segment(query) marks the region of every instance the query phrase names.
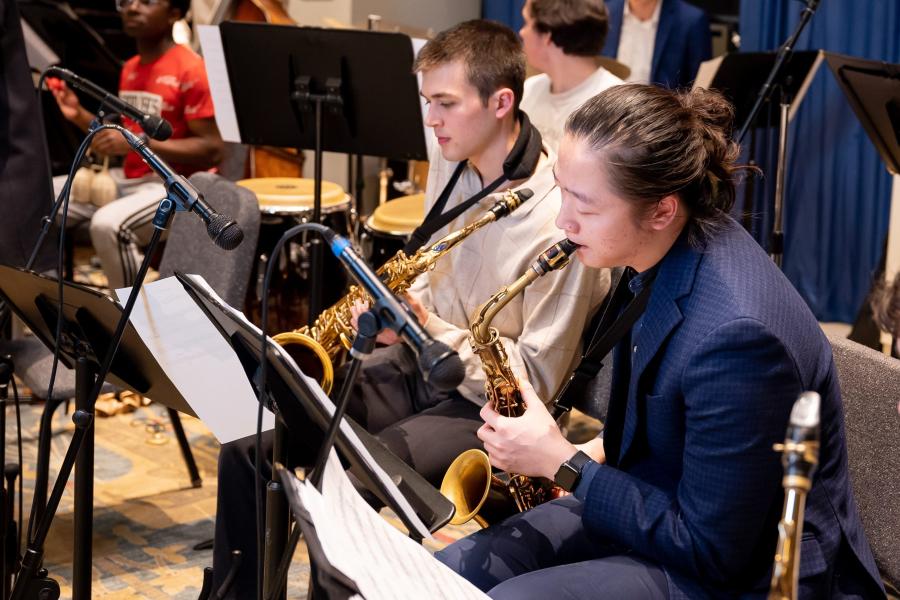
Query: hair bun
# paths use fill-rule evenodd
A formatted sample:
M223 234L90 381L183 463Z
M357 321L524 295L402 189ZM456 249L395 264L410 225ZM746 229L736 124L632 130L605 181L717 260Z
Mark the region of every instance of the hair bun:
M731 103L720 93L703 88L697 88L690 91L680 93L679 98L685 108L691 110L700 121L709 128L718 129L724 136L730 136L734 120L734 109Z

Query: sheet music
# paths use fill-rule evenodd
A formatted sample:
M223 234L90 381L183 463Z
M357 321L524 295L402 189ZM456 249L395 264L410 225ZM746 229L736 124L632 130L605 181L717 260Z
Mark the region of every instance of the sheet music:
M346 420L342 420L339 429L344 438L357 450L368 471L379 481L395 503L394 509L402 513L420 537L429 539L433 536L392 480L374 458ZM272 346L283 360L292 365L294 372L302 378L320 406L324 408L328 416L333 416L337 407L321 388L317 381L305 375L285 349L268 338ZM258 327L246 319L244 315L223 301L200 275L187 275L186 279L209 295L216 305L234 320L238 322L258 336L262 333Z
M699 67L693 84L691 89L703 88L708 89L712 82L723 60L724 55L702 62Z
M451 600L479 600L489 598L474 586L432 557L428 551L389 524L359 496L340 464L336 454L332 452L326 466L321 493L310 483L293 477L287 478L295 493L288 494L295 512L308 514L315 527L315 533L329 562L355 582L365 600L419 600L423 598Z
M186 401L222 444L254 434L256 430L258 404L256 395L235 352L176 278L169 277L143 286L135 304L130 320L147 347ZM264 409L263 432L274 428L274 414ZM131 288L115 290L121 303L126 303Z
M230 142L241 143L240 134L237 121L221 36L218 25L199 25L197 29L211 93L215 110L215 119L220 133L224 141Z

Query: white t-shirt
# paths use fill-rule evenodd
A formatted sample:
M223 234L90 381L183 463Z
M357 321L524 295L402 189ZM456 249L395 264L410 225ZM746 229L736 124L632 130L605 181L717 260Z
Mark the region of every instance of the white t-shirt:
M567 117L590 98L612 86L619 84L623 81L605 69L600 67L590 76L577 86L565 92L557 94L551 93L551 80L547 74L541 74L528 78L525 82L521 108L529 117L532 123L539 131L545 144L557 152Z
M651 75L653 55L655 46L655 40L659 24L662 0L658 1L653 14L649 20L643 22L630 12L628 0L624 4L624 8L621 35L616 59L631 68L631 73L627 81L637 83L649 84Z

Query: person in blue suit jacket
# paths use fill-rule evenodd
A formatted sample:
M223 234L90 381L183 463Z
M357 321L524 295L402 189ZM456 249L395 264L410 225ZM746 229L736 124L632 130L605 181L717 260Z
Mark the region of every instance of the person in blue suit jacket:
M729 139L733 108L718 94L703 90L678 93L649 85L629 84L611 88L589 100L568 119L554 172L564 200L556 223L578 245L577 258L590 267L625 266L636 272L626 290L635 293L650 286L646 309L613 351L613 385L604 436L577 448L567 441L531 387L521 382L526 411L520 418L501 417L488 406L481 413L485 423L478 432L494 466L508 472L551 479L573 493L514 516L447 547L435 556L495 598L764 598L768 588L783 499L781 463L772 443L783 441L792 405L802 391L816 391L822 396L820 461L806 505L800 563L800 598L882 598L885 594L859 519L850 485L840 392L830 347L809 308L761 248L728 214L735 195L737 145Z
M670 88L689 87L696 76L700 63L711 58L711 36L708 19L702 10L681 0L655 0L661 2L650 71L650 80L640 83L651 83ZM625 2L631 2L635 0L607 0L606 4L609 12L610 28L602 54L616 59L619 54L625 6Z

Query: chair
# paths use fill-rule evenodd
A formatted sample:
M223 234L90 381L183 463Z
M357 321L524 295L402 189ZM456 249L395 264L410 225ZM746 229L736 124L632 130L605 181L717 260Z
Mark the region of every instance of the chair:
M187 274L200 274L227 304L242 309L254 260L260 224L260 213L256 196L248 190L237 186L219 175L203 172L191 175L190 180L215 210L234 219L244 232L244 240L237 249L226 251L213 244L208 237L205 224L194 215L176 213L170 228L165 250L159 268L160 278L171 276L177 271ZM201 480L177 411L171 408L166 408L194 486L199 487Z
M212 243L207 234L205 225L196 216L178 212L172 222L159 270L160 278L170 276L176 271L201 275L226 302L238 309L242 308L254 260L260 225L260 213L256 196L247 189L237 186L221 176L203 172L191 175L190 180L216 211L237 221L244 233L244 240L237 249L230 251L223 250Z
M900 553L897 549L897 540L900 536L900 454L900 416L897 411L900 400L900 361L844 338L829 336L838 373L843 402L849 459L850 475L864 530L883 579L896 589L900 587Z

